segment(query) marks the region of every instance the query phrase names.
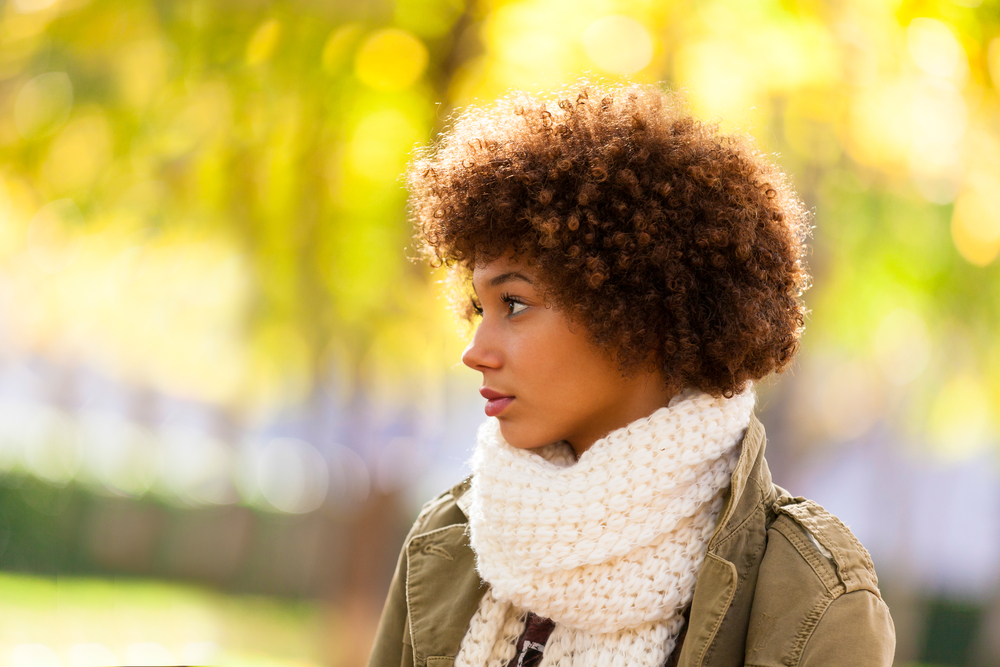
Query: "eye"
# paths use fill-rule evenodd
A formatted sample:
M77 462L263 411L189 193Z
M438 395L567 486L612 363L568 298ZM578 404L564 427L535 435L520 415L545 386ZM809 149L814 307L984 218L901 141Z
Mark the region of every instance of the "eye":
M500 300L507 306L508 312L508 316L512 316L522 313L530 307L521 301L518 297L505 293L500 296Z
M477 297L470 297L470 310L476 315L481 317L483 314L483 309Z

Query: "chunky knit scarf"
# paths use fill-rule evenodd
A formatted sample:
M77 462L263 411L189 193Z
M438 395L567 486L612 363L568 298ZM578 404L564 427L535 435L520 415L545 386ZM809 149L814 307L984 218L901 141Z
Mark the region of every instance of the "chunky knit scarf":
M752 389L729 400L689 390L673 398L667 406L600 439L577 459L565 441L533 450L518 450L504 441L495 418L481 425L472 464L474 480L463 501L469 518L470 538L481 578L490 584L462 641L455 667L504 667L513 656L527 609L556 623L544 650L541 666L601 667L615 665L661 667L673 651L708 543L716 524L754 402Z

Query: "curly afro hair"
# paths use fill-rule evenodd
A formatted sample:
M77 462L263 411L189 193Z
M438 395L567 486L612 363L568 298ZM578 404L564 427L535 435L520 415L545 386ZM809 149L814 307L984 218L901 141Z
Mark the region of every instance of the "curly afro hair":
M671 387L694 387L716 396L731 396L774 371L784 370L796 353L806 313L800 297L810 282L803 260L810 217L784 176L745 136L728 135L687 115L676 96L651 85L600 86L584 82L549 99L516 92L488 107L466 110L436 144L419 153L408 169L409 202L419 246L433 266L447 265L466 286L475 267L510 253L533 263L543 284L545 297L583 324L594 344L612 353L624 374L657 363Z

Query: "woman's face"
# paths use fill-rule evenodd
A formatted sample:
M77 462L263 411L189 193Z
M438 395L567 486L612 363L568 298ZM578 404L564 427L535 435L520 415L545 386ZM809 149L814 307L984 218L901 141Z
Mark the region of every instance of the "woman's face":
M643 372L624 378L609 355L591 344L583 325L567 318L563 311L541 299L537 274L531 267L506 256L474 269L473 286L482 309L482 319L461 358L467 366L484 374L481 392L487 400L486 415L498 417L502 436L515 448L534 448L565 439L579 455L605 434L665 406L671 397L661 372Z

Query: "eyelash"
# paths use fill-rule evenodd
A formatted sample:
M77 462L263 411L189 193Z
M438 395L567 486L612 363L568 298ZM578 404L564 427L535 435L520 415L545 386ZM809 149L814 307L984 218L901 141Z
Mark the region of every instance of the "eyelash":
M511 303L522 305L526 305L520 298L505 292L500 296L500 300L509 308ZM516 313L508 313L509 316Z
M523 305L526 305L521 299L510 294L510 293L505 292L500 295L500 301L508 306L512 303ZM481 317L483 314L483 310L482 306L477 298L473 297L471 300L471 308L476 315Z

